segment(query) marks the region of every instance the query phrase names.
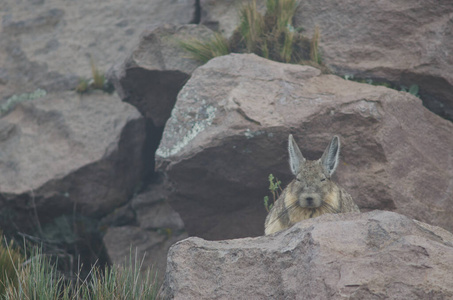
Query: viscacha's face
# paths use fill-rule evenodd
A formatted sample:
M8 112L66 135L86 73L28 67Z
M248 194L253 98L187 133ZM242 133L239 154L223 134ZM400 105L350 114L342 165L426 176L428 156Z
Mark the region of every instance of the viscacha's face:
M321 206L325 195L329 193L331 182L329 177L325 174L324 170L319 161L306 161L297 175L293 185L293 192L298 195L298 203L300 207L307 208L317 208Z

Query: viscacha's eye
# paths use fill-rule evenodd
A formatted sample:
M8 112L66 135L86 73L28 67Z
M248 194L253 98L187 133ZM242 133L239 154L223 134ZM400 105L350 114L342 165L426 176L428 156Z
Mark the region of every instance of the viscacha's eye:
M296 181L300 181L298 182L302 181L300 179L296 177L296 179L295 177Z
M326 178L321 178L320 181L322 182L326 180Z

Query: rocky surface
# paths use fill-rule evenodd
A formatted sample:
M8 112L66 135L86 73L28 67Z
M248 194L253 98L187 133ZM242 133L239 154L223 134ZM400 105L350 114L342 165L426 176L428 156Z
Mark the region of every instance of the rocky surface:
M178 24L185 24L194 21L196 11L195 0L168 1L164 0L135 0L125 3L121 1L105 1L101 3L84 0L80 1L36 0L1 0L0 8L0 100L17 93L32 92L38 88L49 91L73 89L78 83L78 77L91 77L90 56L92 56L98 68L105 71L128 55L136 43L141 32L149 25L170 22Z
M452 20L453 6L449 0L432 2L424 1L417 2L406 0L396 2L390 0L368 3L357 0L348 0L339 5L337 1L327 0L300 1L294 20L294 26L306 28L309 37L317 25L321 29L321 46L323 60L336 74L353 75L357 78L371 78L407 86L414 84L419 85L421 98L429 109L453 121L453 56L449 53L453 46L451 35L453 31L453 24Z
M398 87L405 86L418 85L420 95L426 107L445 118L453 121L453 83L452 70L453 62L450 53L453 41L450 37L453 30L451 19L453 8L449 0L444 0L435 2L423 1L417 2L406 0L396 2L389 0L370 3L365 3L358 0L348 0L339 5L337 1L329 0L317 1L300 1L293 22L294 28L303 28L305 35L311 37L316 27L320 29L321 35L320 48L323 61L334 73L358 79L371 79L375 82L390 83ZM241 1L219 1L201 0L201 22L213 29L222 31L226 36L230 36L239 20L238 13ZM265 12L264 1L257 1L259 7Z
M203 40L213 36L213 32L205 26L195 25L172 25L168 24L147 29L143 32L139 42L130 55L124 62L115 66L109 73L109 77L121 98L135 106L155 127L162 128L170 116L173 107L178 93L193 72L201 63L189 58L188 53L179 45L183 41L197 39Z
M166 251L171 244L187 236L185 224L189 234L211 239L218 239L262 235L264 222L263 196L267 194L267 176L271 172L286 184L290 178L287 162L286 141L288 133L293 133L307 158L318 157L333 134L342 135L342 160L338 170L338 180L354 197L364 212L375 208L391 210L452 230L452 126L424 109L419 100L405 93L342 80L338 77L321 75L318 70L308 67L277 64L249 55L220 58L197 70L185 88L179 92L199 64L189 59L177 45L178 39L192 36L207 38L213 33L201 25L180 25L198 21L229 36L237 25L239 0L211 1L206 0L106 2L39 0L0 0L0 225L22 227L35 225L39 216L44 231L76 210L80 218L89 217L91 221L104 216L100 229L106 234L103 240L112 262L122 263L132 247L137 247L139 256L146 253L145 266L155 265L163 275ZM443 117L451 118L452 64L449 54L452 6L445 0L435 3L406 1L363 4L352 0L340 5L328 0L301 2L293 25L305 27L308 37L317 24L321 29L321 47L324 60L338 74L375 78L401 85L418 84L425 105ZM109 70L121 99L135 105L139 112L113 96L97 92L82 97L66 91L75 88L80 77L91 77L90 56L101 71ZM161 137L163 127L171 114L158 155L159 168L169 180L154 184L142 191L152 175L154 154ZM257 1L260 9L264 12L264 1ZM13 105L25 99L29 99L15 109ZM170 113L178 95L176 109ZM104 249L97 245L86 249ZM96 232L93 239L101 240Z
M273 173L286 185L290 180L286 144L288 133L294 134L303 153L310 159L318 158L333 134L342 136L341 161L337 171L338 181L353 197L362 210L376 209L393 210L452 231L452 185L453 175L451 165L453 154L452 124L427 110L419 99L405 92L348 81L333 75L320 75L320 71L312 67L277 63L249 54L233 54L214 59L196 70L180 93L171 117L167 122L161 143L156 153L158 168L166 173L174 189L169 196L170 203L182 217L189 234L209 239L221 239L261 235L263 231L263 221L266 213L263 206L263 198L268 192L268 174Z
M166 259L169 248L176 242L188 237L187 233L183 232L171 233L161 232L146 230L138 226L127 225L119 227L112 227L108 229L103 239L109 258L114 265L129 264L130 254L137 257L140 262L143 260L142 271L144 275L150 267L153 274L157 272L157 279L160 284L163 280L166 269Z
M61 214L69 214L76 210L87 216L103 216L127 201L142 178L146 166L144 165L145 121L136 109L120 100L117 96L96 91L85 98L73 92L62 92L48 95L41 98L19 104L16 108L0 120L0 204L4 213L7 206L32 214L35 205L42 222ZM22 224L15 224L20 228Z
M143 263L144 267L142 270L146 273L146 267L152 267L157 273L159 282L162 282L166 268L167 252L171 245L178 241L188 237L187 233L184 230L184 225L178 213L174 211L168 203L167 194L163 184L156 183L150 185L146 191L137 195L132 199L131 204L120 209L104 219L102 223L107 228L103 240L109 257L112 263L118 264L127 263L131 249L135 256L135 251L138 258L144 258Z
M174 245L169 251L166 277L161 290L161 299L347 299L449 299L453 297L453 288L451 284L453 280L453 235L440 228L414 221L404 216L392 212L374 211L369 213L359 214L325 215L317 218L303 221L289 229L271 236L223 241L208 241L198 238L189 238Z

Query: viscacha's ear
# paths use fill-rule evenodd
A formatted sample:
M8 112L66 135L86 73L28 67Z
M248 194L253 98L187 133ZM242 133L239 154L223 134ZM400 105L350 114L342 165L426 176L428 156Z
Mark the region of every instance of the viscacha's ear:
M327 148L325 150L320 160L326 174L326 175L331 176L335 171L337 167L339 162L340 144L340 140L338 136L334 136L331 141Z
M290 134L288 138L288 144L289 160L291 172L296 176L298 173L301 167L305 162L306 159L303 156L301 152L292 135Z

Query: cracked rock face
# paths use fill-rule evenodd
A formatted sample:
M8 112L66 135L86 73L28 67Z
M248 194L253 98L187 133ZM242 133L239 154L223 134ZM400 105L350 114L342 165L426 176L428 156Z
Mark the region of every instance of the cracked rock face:
M45 97L22 103L0 120L0 201L2 225L20 227L36 220L34 205L42 222L63 214L71 214L76 211L91 217L103 216L127 201L142 178L145 170L143 149L145 140L145 121L138 111L130 105L122 102L117 96L95 91L84 98L74 92L62 92L48 95ZM14 214L6 214L7 208L14 209Z
M294 18L294 27L302 27L307 29L307 35L311 36L315 25L319 27L321 34L320 46L324 62L338 74L353 76L357 78L373 78L383 80L408 87L414 84L419 86L424 105L434 112L453 121L453 57L450 52L453 47L453 24L452 20L453 6L450 0L442 0L433 2L404 0L400 1L385 0L366 4L359 0L346 0L340 5L334 0L309 0L300 2Z
M169 200L183 220L189 234L209 239L221 239L262 235L266 212L263 206L263 197L268 194L268 176L271 172L286 185L291 179L288 163L287 138L289 133L293 134L301 149L308 159L318 159L332 136L337 133L342 139L341 160L335 178L353 197L362 210L373 209L393 210L449 230L453 230L452 179L453 140L451 136L453 125L427 110L418 98L404 92L348 81L334 75L321 75L319 70L312 67L277 63L249 54L232 54L214 59L196 70L179 94L175 107L166 125L161 143L156 154L157 168L166 173L173 187Z
M222 241L208 241L198 238L189 238L174 245L169 251L166 276L161 291L161 299L381 299L449 299L453 297L453 272L453 235L441 228L418 222L399 214L383 211L375 211L361 214L324 215L320 217L303 221L289 229L270 236Z

